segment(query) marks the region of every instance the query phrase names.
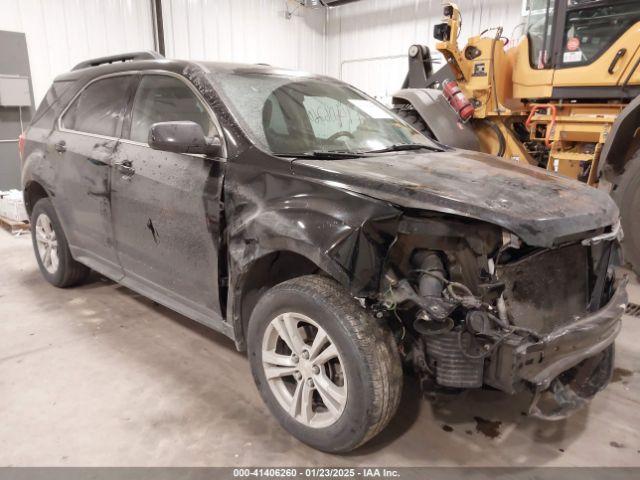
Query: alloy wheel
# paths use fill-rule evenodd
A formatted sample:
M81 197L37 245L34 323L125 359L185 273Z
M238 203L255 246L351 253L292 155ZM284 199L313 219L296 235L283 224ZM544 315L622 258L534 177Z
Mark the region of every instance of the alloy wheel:
M59 264L58 247L58 243L54 229L50 217L42 212L37 219L35 227L35 234L38 253L42 264L48 273L55 274L58 269Z
M336 346L326 331L316 322L307 316L297 313L288 312L278 315L270 322L265 331L262 344L262 364L269 387L282 408L292 417L306 426L314 428L325 428L337 422L345 409L347 398L347 380L342 359Z

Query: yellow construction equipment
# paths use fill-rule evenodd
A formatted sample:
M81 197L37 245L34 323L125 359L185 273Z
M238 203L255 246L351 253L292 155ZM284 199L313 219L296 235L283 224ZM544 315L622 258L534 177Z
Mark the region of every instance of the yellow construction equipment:
M463 17L456 3L445 3L442 23L435 26L436 47L448 64L440 72L432 73L432 61L428 48L415 44L409 51L409 71L403 89L394 95L394 105L402 116L427 134L445 143L499 155L512 161L538 166L598 187L608 189L620 207L625 238L623 245L626 260L640 273L640 83L640 0L529 0L525 35L513 46L504 35L502 27L491 28L469 39L464 47L457 45ZM454 108L442 109L445 100ZM435 95L433 88L441 90L445 95Z

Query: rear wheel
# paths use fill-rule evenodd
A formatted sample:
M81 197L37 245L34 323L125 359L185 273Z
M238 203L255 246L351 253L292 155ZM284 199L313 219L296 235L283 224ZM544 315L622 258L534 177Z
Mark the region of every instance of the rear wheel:
M286 430L303 442L326 452L344 452L354 449L381 431L387 424L397 409L402 386L402 371L396 345L389 329L377 321L334 281L318 276L304 276L282 283L269 290L260 300L252 313L248 330L248 348L252 372L260 394L272 413Z
M640 149L629 161L625 167L624 173L619 177L616 187L611 194L620 209L621 220L624 236L622 247L625 260L630 263L635 273L640 275L640 223L638 220L638 212L640 209Z
M50 198L41 198L34 206L31 217L31 231L34 250L38 265L42 274L48 282L58 287L69 287L80 283L85 280L90 272L89 268L79 263L72 258L67 241Z
M435 139L434 135L417 111L412 109L405 110L400 108L393 109L397 115L401 117L404 121L408 123L414 128L427 137L431 139Z

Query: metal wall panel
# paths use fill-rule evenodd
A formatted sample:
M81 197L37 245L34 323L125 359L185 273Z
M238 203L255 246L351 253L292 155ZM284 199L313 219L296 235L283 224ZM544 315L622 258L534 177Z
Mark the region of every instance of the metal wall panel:
M0 101L0 191L20 187L20 163L18 151L18 136L30 121L33 113L33 101L30 82L30 67L25 36L24 33L0 31L0 78L7 80L23 80L26 84L26 95L17 95L22 97L18 103L19 98L7 98L8 102Z
M282 67L322 73L326 70L326 9L307 9L294 0L162 0L167 56L175 58L250 63L266 63Z
M167 57L177 58L262 63L326 74L351 82L384 101L401 86L406 70L406 51L412 43L422 43L433 47L432 30L434 24L440 22L441 0L366 0L331 9L311 9L300 6L296 0L162 0ZM40 101L55 76L82 60L103 55L154 48L150 0L0 0L0 30L24 31L27 36L36 104ZM514 27L520 20L521 0L459 0L464 22L461 40L490 26L504 25L506 36L511 36Z
M55 76L71 68L80 61L90 58L136 50L153 49L153 34L150 4L148 0L0 0L0 30L23 31L26 35L30 59L35 101L37 106L43 97Z
M388 103L393 92L400 88L407 72L407 50L412 43L428 45L440 63L433 66L436 71L442 64L442 57L434 50L435 42L432 35L434 25L441 22L442 9L441 0L364 0L330 10L328 25L328 74L342 79L355 85L384 102ZM469 36L476 35L486 28L503 25L505 36L512 37L515 28L521 21L521 0L457 0L463 16L463 26L459 41L463 44ZM523 31L519 27L515 32L517 38Z

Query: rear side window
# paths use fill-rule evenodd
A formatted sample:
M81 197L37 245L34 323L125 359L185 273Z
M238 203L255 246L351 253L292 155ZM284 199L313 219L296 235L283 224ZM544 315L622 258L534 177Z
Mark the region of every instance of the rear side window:
M130 140L147 144L150 127L155 123L171 121L193 121L201 126L205 135L210 136L216 134L216 129L205 107L190 88L182 81L174 77L162 75L146 75L140 81L132 108Z
M130 79L130 76L118 76L102 79L91 83L74 101L62 117L62 128L99 135L113 137L119 136Z

